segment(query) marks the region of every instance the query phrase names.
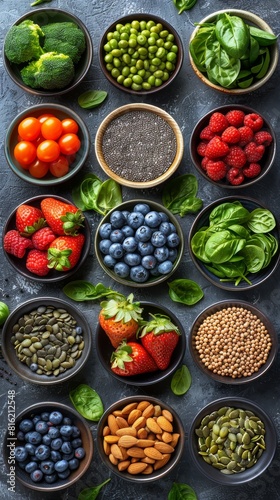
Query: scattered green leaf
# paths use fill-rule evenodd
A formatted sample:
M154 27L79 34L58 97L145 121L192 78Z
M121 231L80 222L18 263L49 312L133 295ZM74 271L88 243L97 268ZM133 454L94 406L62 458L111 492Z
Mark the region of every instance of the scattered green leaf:
M53 0L35 0L34 2L29 5L32 6L36 6L44 3L48 3L52 1Z
M202 200L196 197L198 189L198 182L196 178L193 174L185 174L174 178L170 181L165 184L162 195L162 201L164 206L174 214L178 214L182 217L191 212L194 213L202 208Z
M106 91L98 90L88 90L80 95L78 98L78 103L80 107L86 109L90 109L94 108L98 106L105 100L107 96L107 92Z
M178 10L178 14L181 14L183 11L188 10L189 10L196 4L197 0L173 0L173 2L175 6Z
M72 403L76 410L85 418L92 421L99 421L104 411L103 403L100 397L96 391L89 386L85 384L81 384L74 389L70 391L69 396Z
M180 396L185 394L189 389L191 385L192 379L190 372L187 366L186 365L182 365L174 374L171 380L171 389L174 394Z
M197 497L195 492L189 485L182 483L176 483L174 482L170 491L169 492L168 496L168 500L197 500Z
M188 279L178 279L168 283L169 289L169 295L171 299L175 302L183 303L184 304L190 306L195 304L203 298L204 294L201 288L197 283L192 280Z
M5 303L0 301L0 325L3 325L6 320L8 317L10 313L9 307Z
M100 180L95 174L87 174L79 185L75 186L72 191L72 197L74 202L77 207L84 211L87 210L93 210L103 215L122 202L122 194L120 185L112 179L108 179L105 181Z
M110 478L108 478L108 479L99 485L84 489L79 493L78 500L95 500L97 497L100 491L103 487L105 485L112 479Z
M96 286L91 283L83 280L77 280L67 283L63 288L63 293L71 299L78 302L93 300L97 300L106 297L120 295L116 292L110 288L105 287L102 283L98 283Z

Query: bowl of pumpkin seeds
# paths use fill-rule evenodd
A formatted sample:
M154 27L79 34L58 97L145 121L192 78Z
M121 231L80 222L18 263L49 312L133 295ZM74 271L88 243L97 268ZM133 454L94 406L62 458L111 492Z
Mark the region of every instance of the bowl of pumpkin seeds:
M28 382L43 385L51 385L67 381L78 373L84 366L89 356L91 349L91 335L90 328L85 317L78 309L62 299L47 297L37 297L19 305L11 313L5 323L2 333L2 349L3 355L8 364L17 375Z
M239 485L254 480L265 471L272 461L277 447L277 432L272 418L256 403L241 397L226 397L210 402L196 414L192 422L190 432L189 446L191 457L199 471L209 479L217 483L230 486Z

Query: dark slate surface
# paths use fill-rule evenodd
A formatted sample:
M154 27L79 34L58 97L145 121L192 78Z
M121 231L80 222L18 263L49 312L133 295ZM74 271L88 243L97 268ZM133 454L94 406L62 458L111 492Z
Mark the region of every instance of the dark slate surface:
M196 173L191 163L188 147L189 139L193 126L204 113L222 104L244 103L256 108L268 118L279 137L280 123L279 83L280 67L267 84L253 94L233 98L208 89L193 74L187 54L188 41L195 23L208 14L220 9L236 7L257 13L267 21L275 32L279 32L280 3L273 0L258 2L246 0L234 3L230 0L198 1L195 7L179 16L172 1L132 0L91 1L53 0L51 6L68 10L76 14L86 25L92 37L94 48L94 58L89 73L76 91L52 100L76 110L89 126L92 144L89 158L84 168L84 172L93 172L104 178L94 153L94 139L97 128L105 116L118 106L139 101L154 104L169 112L177 121L184 135L185 154L177 174ZM280 458L279 445L280 422L279 353L275 365L260 381L240 387L232 387L215 383L200 373L193 363L188 349L183 360L192 373L192 387L184 397L175 397L170 390L170 382L144 390L114 380L102 370L94 347L92 355L83 372L68 386L74 386L81 382L87 383L98 391L106 407L118 399L135 394L149 394L157 396L171 405L182 417L185 427L186 444L183 458L175 471L161 481L145 486L123 481L112 475L110 482L98 497L112 500L129 499L150 500L165 499L174 481L187 483L194 488L199 500L262 500L266 498L273 500L279 499ZM271 415L278 430L278 448L273 462L264 474L250 484L233 488L220 486L203 478L190 460L188 449L188 434L191 421L197 411L207 403L222 396L241 396L257 402ZM182 38L186 51L183 67L180 74L170 89L146 98L130 96L110 86L100 70L98 59L98 46L104 28L122 15L139 12L158 14L170 22L178 31ZM212 286L195 270L187 250L181 265L174 278L184 277L193 279L199 283L204 291L205 297L194 308L172 303L169 298L167 285L134 292L138 300L153 300L159 304L165 304L177 314L184 326L187 337L193 320L207 306L219 300L238 297L254 304L269 316L278 331L280 324L280 298L279 269L266 283L250 292L237 293L225 292ZM8 78L0 58L1 79L0 84L0 129L1 207L0 224L2 229L8 214L21 202L36 194L56 194L70 196L71 185L63 185L48 191L34 187L22 181L11 172L4 157L3 143L8 125L17 114L33 105L49 101L23 92ZM20 411L30 404L40 401L55 400L70 404L67 384L49 388L42 388L25 383L12 373L1 356L0 363L1 385L1 438L7 427L7 393L11 389L16 391L16 412ZM48 286L28 280L17 274L6 262L1 249L0 299L7 302L11 310L21 303L33 297L48 295L65 298L61 286ZM279 154L272 169L264 180L250 189L239 190L239 194L251 196L267 204L279 220L280 215L279 198ZM76 485L67 491L43 497L67 500L75 500L83 488L99 484L111 475L95 452L90 469ZM2 0L0 29L1 47L8 28L19 16L30 10L30 0ZM88 89L103 89L108 91L108 98L101 107L91 110L83 110L78 107L77 96ZM0 461L2 478L0 497L15 500L43 498L41 494L29 491L17 483L15 494L7 491L7 473L1 457ZM92 251L83 270L77 277L96 283L100 281L109 286L117 286L103 274ZM205 205L218 198L231 194L226 190L213 187L199 177L199 194ZM147 191L123 189L123 200L139 197L161 201L161 187ZM90 323L94 340L99 305L87 302L79 304L80 309ZM186 237L195 216L190 215L180 220ZM100 219L97 214L88 213L93 235ZM93 424L90 428L95 439L97 426ZM118 286L118 290L127 293L132 290Z

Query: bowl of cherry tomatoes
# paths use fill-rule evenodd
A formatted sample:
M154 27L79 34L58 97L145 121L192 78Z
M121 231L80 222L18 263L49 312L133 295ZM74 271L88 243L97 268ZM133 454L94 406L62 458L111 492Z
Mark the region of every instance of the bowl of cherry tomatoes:
M72 179L83 166L89 154L90 144L89 132L85 123L73 110L62 105L50 103L45 103L30 107L17 115L12 121L6 133L4 148L6 159L12 171L19 177L25 181L39 186L53 186Z

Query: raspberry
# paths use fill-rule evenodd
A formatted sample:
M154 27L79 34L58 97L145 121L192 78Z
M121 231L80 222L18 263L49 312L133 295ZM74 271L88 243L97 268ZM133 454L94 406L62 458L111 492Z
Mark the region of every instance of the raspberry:
M239 127L243 125L243 121L245 116L245 113L242 111L233 109L226 113L226 115L225 115L227 119L229 124L236 127Z
M225 162L221 160L217 161L213 161L209 160L206 167L206 171L210 179L215 180L213 181L218 181L222 179L226 176L227 170L227 168Z
M200 133L200 139L208 141L212 139L215 135L215 133L211 131L209 125L205 127L204 127Z
M241 185L244 180L244 175L241 169L232 167L228 171L226 177L229 183L233 185Z
M225 115L219 112L214 112L211 116L209 122L209 127L212 132L216 133L223 132L228 126L228 121L225 116Z
M260 164L256 163L250 163L249 165L243 168L243 172L245 176L249 178L253 178L259 175L261 171L261 167Z
M3 242L4 250L8 253L14 255L15 257L22 258L24 257L27 248L32 248L33 246L31 240L25 237L21 236L19 232L16 230L10 230L5 234Z
M255 133L254 138L254 142L259 145L263 145L266 147L270 145L273 139L271 135L268 131L259 131Z
M259 114L255 113L250 113L244 116L244 125L246 125L248 126L255 132L261 129L263 125L263 120L261 116Z
M41 250L46 250L49 246L49 245L56 237L56 236L53 232L50 227L44 227L35 232L32 237L32 242L34 246L34 248Z
M36 249L32 249L34 250L30 250L27 256L26 263L26 267L30 272L40 276L44 276L48 274L50 270L48 266L49 261L48 259L47 252Z
M265 149L266 148L262 145L258 145L254 142L253 141L251 142L245 146L244 150L247 160L250 164L252 162L254 163L260 161L264 153Z
M205 156L205 151L207 144L207 142L202 141L198 144L197 149L197 153L201 156Z
M223 132L221 137L223 141L229 144L234 144L239 142L240 140L241 135L239 131L236 127L232 126L228 127L223 131Z
M231 146L229 152L224 159L224 160L228 166L237 168L241 168L246 164L247 158L247 157L245 153L241 147L237 146Z
M238 129L240 133L240 137L239 146L243 147L251 141L253 140L254 134L251 128L247 126L243 126Z
M210 160L209 159L208 157L204 156L201 162L201 166L203 170L206 170L207 164Z
M209 157L209 159L214 159L227 155L229 151L229 146L224 142L223 142L219 136L215 136L214 138L210 140L206 147L205 152L205 156Z

